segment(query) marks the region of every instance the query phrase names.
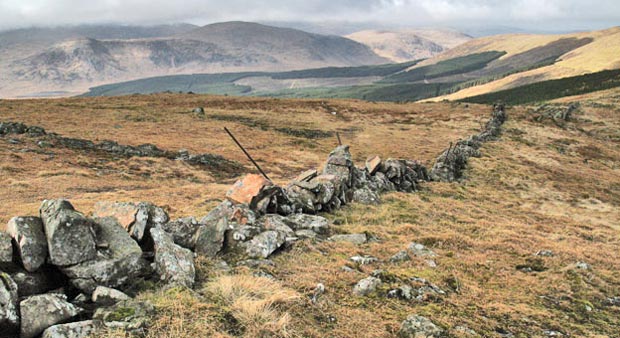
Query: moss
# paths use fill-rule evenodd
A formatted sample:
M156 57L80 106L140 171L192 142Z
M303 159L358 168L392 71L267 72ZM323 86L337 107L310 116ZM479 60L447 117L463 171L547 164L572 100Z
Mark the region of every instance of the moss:
M134 308L128 307L119 307L112 312L108 313L105 318L106 321L122 321L127 319L135 315L136 310Z

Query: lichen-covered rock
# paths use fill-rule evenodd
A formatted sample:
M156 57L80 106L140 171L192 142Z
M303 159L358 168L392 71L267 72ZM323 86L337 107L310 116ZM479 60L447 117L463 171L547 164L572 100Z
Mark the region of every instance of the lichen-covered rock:
M92 319L101 321L105 327L115 329L121 329L134 334L138 334L143 333L144 329L148 327L148 323L151 317L156 312L154 307L151 303L132 300L126 300L117 303L110 307L101 308L97 309Z
M96 255L96 249L95 240L92 228L93 222L77 211L74 208L68 201L60 199L61 200L45 200L42 204L40 210L41 218L43 223L47 241L49 254L51 263L58 266L67 266L76 264L93 259Z
M99 325L97 321L87 320L88 321L83 321L65 324L58 324L50 327L45 330L40 338L86 338L94 335L98 329Z
M407 251L405 250L401 250L392 256L389 260L392 263L397 263L406 261L410 260L410 257Z
M364 233L360 233L362 234L345 234L335 235L330 237L329 240L336 242L346 242L354 244L362 244L366 243L368 239L366 234Z
M8 335L16 333L19 329L20 321L18 306L18 289L17 285L7 273L0 272L0 336Z
M286 235L281 232L273 230L269 230L261 233L257 235L248 242L245 243L246 250L246 254L251 258L266 258L268 257L282 246L286 241Z
M353 291L354 294L360 296L365 296L375 291L380 285L381 287L382 282L379 278L373 277L368 277L361 280L354 286Z
M428 319L424 317L415 315L411 315L402 323L398 334L400 338L435 338L442 337L444 333L442 329L438 327Z
M422 244L413 242L411 243L410 243L408 247L408 251L412 253L414 255L420 257L436 257L437 255L431 250Z
M194 249L197 254L210 257L214 257L222 250L226 231L230 229L227 218L221 218L216 221L210 221L202 225L198 228L194 239Z
M169 216L162 208L148 202L133 203L117 202L99 202L95 204L94 217L99 218L111 217L115 218L122 227L135 239L140 242L143 241L145 236L150 228L163 225L169 221Z
M367 205L375 205L380 203L380 198L377 192L373 191L368 187L364 187L359 189L354 190L352 200L355 202Z
M148 273L149 265L142 257L142 252L138 244L134 241L120 224L112 216L95 220L94 227L98 243L106 243L98 249L97 258L75 265L61 268L62 272L70 279L71 284L90 296L98 285L115 288L121 288L137 278Z
M30 272L19 268L12 272L10 277L14 280L18 287L19 298L21 298L44 293L61 287L66 284L66 277L55 267L46 264L35 272Z
M175 220L162 225L162 229L168 233L173 236L173 240L176 244L188 249L193 250L195 245L195 237L198 230L202 225L193 217L186 217L179 219Z
M35 272L44 264L48 255L47 240L43 228L43 223L39 217L14 217L7 223L7 232L13 239L16 244L17 250L21 259L22 266L29 272Z
M102 286L98 286L95 290L92 295L92 301L96 304L100 306L109 306L117 303L120 301L131 299L128 295L120 291L115 289Z
M20 303L21 321L21 333L20 337L25 338L33 338L37 336L50 326L65 322L79 315L83 310L66 301L66 296L59 294L45 294L32 296L27 298Z
M174 284L191 288L193 287L195 280L195 270L193 252L177 245L173 242L172 237L160 228L156 227L150 229L151 236L154 242L155 252L155 264L156 270L162 280L168 284Z
M329 222L326 218L319 216L315 215L301 214L294 214L286 217L284 221L288 226L294 230L311 230L316 233L320 235L325 235L329 234L330 227Z
M5 267L11 266L13 262L13 247L11 237L9 234L0 231L0 268Z

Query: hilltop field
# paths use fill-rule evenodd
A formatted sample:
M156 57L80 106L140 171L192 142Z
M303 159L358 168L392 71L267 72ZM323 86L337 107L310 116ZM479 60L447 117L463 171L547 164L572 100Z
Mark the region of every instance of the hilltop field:
M483 144L480 158L471 158L463 181L452 183L422 182L420 192L383 194L381 204L374 206L352 204L325 216L332 221L334 233L365 233L376 240L363 244L305 240L272 258L274 265L232 266L232 271L220 270L216 261L197 257L198 286L193 290L175 288L164 291L145 289L137 298L151 301L157 309L148 337L394 337L408 315L416 314L430 319L451 337L619 337L620 317L620 89L614 89L552 101L544 108L529 106L509 106L501 139ZM228 188L243 174L255 170L222 129L227 126L277 184L285 184L304 170L320 167L337 143L335 132L349 145L356 164L361 166L369 155L420 160L428 168L448 145L479 131L493 109L489 105L458 103L379 103L351 100L312 100L232 97L184 94L157 94L106 97L0 101L0 122L12 121L39 126L63 136L99 142L109 140L128 145L151 143L164 150L219 155L245 169L210 168L164 158L124 158L98 152L46 146L25 135L0 136L0 229L15 215L36 215L43 199L67 197L79 211L89 214L97 201L149 201L165 208L173 219L188 216L203 217L224 198ZM442 291L420 300L388 299L389 281L367 297L353 295L353 285L380 268L385 281L422 278ZM413 242L422 243L437 255L432 259L414 256L404 262L390 262L390 258ZM568 121L554 119L545 113L562 110L575 102L578 107ZM368 254L380 260L364 265L353 263L349 257ZM315 302L310 301L318 282L325 285L325 293ZM191 112L195 107L204 107L204 116ZM108 337L125 336L111 330Z

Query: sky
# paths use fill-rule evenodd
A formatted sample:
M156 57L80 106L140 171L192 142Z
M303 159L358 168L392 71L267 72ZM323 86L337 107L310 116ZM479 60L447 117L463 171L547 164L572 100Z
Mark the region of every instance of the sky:
M0 30L37 26L54 26L80 24L104 24L108 23L142 25L185 22L201 25L217 22L238 20L249 21L288 21L319 22L326 21L375 22L398 26L421 27L451 27L455 28L471 26L488 27L494 26L513 27L533 31L564 31L600 29L620 25L620 0L325 0L257 0L251 1L231 0L14 0L0 0Z

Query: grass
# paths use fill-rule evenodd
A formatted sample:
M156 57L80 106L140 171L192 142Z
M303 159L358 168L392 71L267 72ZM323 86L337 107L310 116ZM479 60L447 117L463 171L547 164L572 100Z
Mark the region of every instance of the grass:
M620 153L617 136L620 89L564 99L561 103L582 102L582 108L562 129L551 123L534 121L531 107L511 106L501 140L483 145L481 158L471 159L464 183L427 183L415 194L394 193L382 196L383 203L375 206L350 205L333 214L324 215L333 221L334 233L368 233L378 240L362 245L304 240L273 258L275 265L252 268L232 265L231 273L218 270L216 261L197 258L198 288L142 291L137 299L151 301L157 309L148 337L262 337L393 337L408 314L424 315L446 330L450 337L463 337L458 325L476 331L481 337L495 337L507 332L516 337L539 337L552 330L574 337L615 337L620 323L620 308L608 305L605 299L620 295L620 226ZM304 170L320 166L337 142L334 137L309 139L272 130L273 125L299 130L311 128L331 132L340 131L343 141L350 144L354 159L359 165L370 155L418 159L428 166L446 145L477 131L490 112L490 106L456 103L376 103L351 100L300 100L162 94L120 97L6 101L0 109L3 119L43 126L66 136L114 140L124 144L152 143L162 148L214 153L245 163L243 155L220 129L228 126L274 181L282 185ZM221 200L233 180L221 181L194 167L165 159L102 159L93 154L78 154L66 149L49 149L54 155L20 151L37 147L26 137L15 137L23 143L16 145L0 138L0 201L0 223L5 224L12 215L36 215L42 199L67 196L79 210L88 214L97 200L136 201L149 200L166 208L172 217L203 216ZM388 290L413 277L422 277L447 293L421 302L384 297ZM415 240L436 252L435 267L419 256L401 263L389 263L389 258ZM351 292L355 283L378 269L384 270L385 284L369 297L356 297ZM356 266L348 258L355 255L371 255L380 259L375 264ZM309 300L319 282L327 289L315 305ZM195 106L205 106L205 119L190 113ZM553 257L534 256L540 250L553 250ZM124 119L129 113L145 117L141 121ZM592 269L579 269L576 262L587 262ZM250 125L248 121L259 121L269 128ZM124 336L117 332L108 332L108 337ZM259 276L269 272L276 280ZM521 271L525 265L534 271Z

